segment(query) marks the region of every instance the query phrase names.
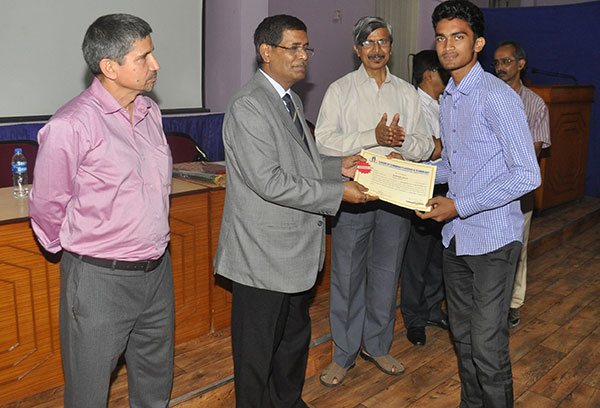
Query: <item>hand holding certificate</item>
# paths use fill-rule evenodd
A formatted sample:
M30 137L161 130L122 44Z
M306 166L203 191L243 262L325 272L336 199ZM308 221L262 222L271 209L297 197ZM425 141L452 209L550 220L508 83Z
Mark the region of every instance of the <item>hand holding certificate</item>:
M432 197L435 183L436 166L393 159L389 159L385 156L363 150L360 154L367 161L359 163L354 179L361 184L369 189L368 194L377 195L380 199L402 207L427 212L432 209L426 206L427 201Z

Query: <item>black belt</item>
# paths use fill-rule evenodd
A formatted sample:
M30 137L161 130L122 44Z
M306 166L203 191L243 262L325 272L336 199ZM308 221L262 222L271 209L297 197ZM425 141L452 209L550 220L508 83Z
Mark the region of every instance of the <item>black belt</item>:
M131 270L149 272L157 268L163 260L164 254L156 260L134 261L125 261L97 258L84 255L81 255L65 250L76 258L86 263L97 266L111 269L126 270Z

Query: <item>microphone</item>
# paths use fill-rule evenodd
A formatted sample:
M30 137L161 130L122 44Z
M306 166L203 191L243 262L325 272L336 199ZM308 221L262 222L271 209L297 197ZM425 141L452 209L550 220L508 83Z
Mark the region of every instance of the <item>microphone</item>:
M549 71L541 69L535 68L531 68L531 72L534 74L538 73L543 75L562 78L567 78L573 80L578 85L578 81L575 76L574 76L567 74L556 72Z

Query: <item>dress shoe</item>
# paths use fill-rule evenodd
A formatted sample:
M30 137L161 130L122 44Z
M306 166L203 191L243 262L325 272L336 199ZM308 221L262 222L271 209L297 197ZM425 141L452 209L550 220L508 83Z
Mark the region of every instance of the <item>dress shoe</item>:
M426 337L425 328L423 327L415 327L411 328L407 328L407 339L413 344L417 346L421 346L425 345L426 341Z
M510 328L514 328L519 325L520 321L520 308L510 308L509 313L508 321L509 325Z
M428 320L426 323L427 326L435 326L445 330L448 330L449 328L448 318L443 318L439 320Z

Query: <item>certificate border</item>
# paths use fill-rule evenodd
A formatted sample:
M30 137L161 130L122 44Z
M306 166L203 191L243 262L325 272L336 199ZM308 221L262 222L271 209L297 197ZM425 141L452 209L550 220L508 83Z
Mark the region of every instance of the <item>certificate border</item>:
M420 168L425 167L432 170L430 175L428 196L431 198L433 196L433 192L435 185L435 179L437 167L433 165L429 164L417 163L409 161L396 159L391 159L383 155L365 150L363 149L360 154L362 156L369 162L368 157L376 157L381 160L392 162L400 162L407 167ZM431 212L431 207L421 206L417 206L406 203L400 203L389 198L383 197L378 197L383 201L385 201L401 207L427 212ZM354 180L360 183L360 177L361 173L357 170L355 174ZM368 190L365 194L369 194Z

